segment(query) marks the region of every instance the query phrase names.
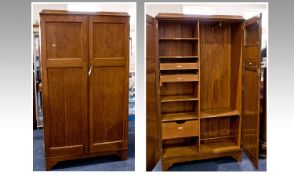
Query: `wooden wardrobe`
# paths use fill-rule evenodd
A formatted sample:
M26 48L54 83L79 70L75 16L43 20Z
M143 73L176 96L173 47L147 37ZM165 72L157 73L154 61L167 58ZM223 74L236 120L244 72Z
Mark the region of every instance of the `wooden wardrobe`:
M128 151L128 85L129 63L129 17L127 13L116 13L108 12L90 13L61 11L45 10L40 13L41 25L41 50L43 91L44 135L46 163L46 170L51 169L56 163L60 161L92 157L97 156L116 154L122 159L127 159Z
M220 15L210 16L203 16L165 13L161 13L154 18L150 16L146 16L147 47L147 170L151 170L160 159L162 160L162 170L167 170L175 163L220 157L231 156L240 162L243 149L254 165L258 168L259 120L259 100L261 25L261 16L245 20L240 16L224 16Z

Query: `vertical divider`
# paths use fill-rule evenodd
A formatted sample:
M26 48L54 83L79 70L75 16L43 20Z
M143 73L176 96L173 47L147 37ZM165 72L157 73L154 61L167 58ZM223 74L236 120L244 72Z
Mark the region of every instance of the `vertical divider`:
M198 150L200 153L201 149L200 151L201 141L201 125L200 108L201 99L200 92L200 88L201 78L200 73L201 73L200 56L201 55L200 46L201 41L200 38L201 38L200 35L200 23L198 19L197 21L197 33L198 41L197 39L198 44L197 42L198 63L199 64L198 71L199 80L198 83L198 99L199 99L197 104L198 106L198 119L199 123L198 121L199 126L198 128L199 132L197 133L199 133L198 140Z

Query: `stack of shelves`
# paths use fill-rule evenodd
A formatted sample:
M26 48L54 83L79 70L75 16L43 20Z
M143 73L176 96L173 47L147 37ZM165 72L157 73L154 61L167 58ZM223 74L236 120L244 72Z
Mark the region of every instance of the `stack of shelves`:
M160 92L161 114L163 158L175 157L179 154L195 154L199 153L200 141L199 137L200 133L200 60L199 55L200 51L199 36L199 21L180 21L160 20L158 23L158 35L160 67Z

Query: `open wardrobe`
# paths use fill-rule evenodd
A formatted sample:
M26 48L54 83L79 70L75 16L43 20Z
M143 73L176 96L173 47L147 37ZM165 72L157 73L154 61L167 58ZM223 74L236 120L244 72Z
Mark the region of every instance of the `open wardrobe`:
M260 85L261 25L261 15L246 20L240 16L214 15L210 16L200 15L189 15L170 13L159 13L156 17L146 16L147 62L146 78L147 84L147 170L152 170L160 159L162 163L162 170L166 171L176 163L230 156L237 161L242 160L242 151L244 151L255 167L258 167L259 135L259 113L260 107L259 103Z

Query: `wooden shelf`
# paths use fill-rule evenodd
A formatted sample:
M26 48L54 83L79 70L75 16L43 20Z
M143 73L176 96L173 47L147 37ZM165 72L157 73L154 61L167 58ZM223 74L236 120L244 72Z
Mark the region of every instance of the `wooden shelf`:
M167 102L171 102L184 101L196 101L199 99L191 95L174 95L172 96L161 96L161 103Z
M168 58L173 59L180 59L193 58L198 58L198 56L159 56L159 58L164 59Z
M159 38L160 41L196 41L199 39L197 38Z
M222 109L206 110L201 110L200 115L201 119L210 118L220 117L231 116L240 116L240 112L238 110L231 108L222 108Z
M199 63L161 63L160 66L160 70L188 70L199 69Z
M196 113L192 113L193 112L189 113L175 113L165 114L161 114L161 121L164 122L172 121L185 120L189 120L198 119L198 116L197 118Z
M218 153L225 152L235 150L241 149L240 148L234 141L230 140L223 140L221 141L211 142L205 143L201 143L200 145L200 149L201 153L213 153L211 152Z
M179 146L169 147L163 148L163 158L179 157L195 155L199 154L198 149L196 145L182 145L184 146Z

